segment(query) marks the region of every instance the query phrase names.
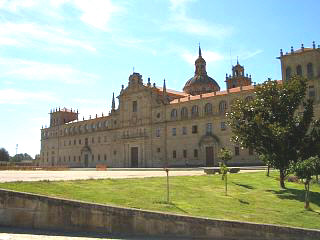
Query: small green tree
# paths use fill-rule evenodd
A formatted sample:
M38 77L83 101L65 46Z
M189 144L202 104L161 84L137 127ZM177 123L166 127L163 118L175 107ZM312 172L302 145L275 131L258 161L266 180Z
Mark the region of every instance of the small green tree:
M219 163L220 168L220 172L222 175L222 180L225 180L225 194L227 197L227 176L228 170L229 170L227 166L227 162L232 159L232 155L231 151L224 148L221 148L219 155L219 158L223 161Z
M1 148L0 151L0 161L9 161L10 157L8 152L5 148Z
M259 157L259 159L267 165L267 171L266 176L268 176L269 178L270 174L270 167L271 163L270 165L271 160L270 159L272 156L264 154L260 154Z
M292 165L292 169L296 176L300 179L304 181L305 189L305 209L309 209L310 195L310 183L312 179L312 176L317 175L320 173L320 160L318 156L314 157L310 157L307 159L298 161L297 163L293 164Z

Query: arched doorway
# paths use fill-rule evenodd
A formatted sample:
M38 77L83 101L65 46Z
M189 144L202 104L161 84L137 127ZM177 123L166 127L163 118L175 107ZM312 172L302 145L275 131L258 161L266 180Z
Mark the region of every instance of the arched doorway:
M216 152L219 148L220 144L220 140L219 139L216 135L212 134L207 134L202 137L199 142L199 146L202 150L203 154L203 164L208 167L212 167L216 165L217 165L217 162L215 160Z
M81 164L83 167L88 168L89 166L89 160L92 154L91 148L88 146L84 146L81 150L81 157L83 160L83 164Z

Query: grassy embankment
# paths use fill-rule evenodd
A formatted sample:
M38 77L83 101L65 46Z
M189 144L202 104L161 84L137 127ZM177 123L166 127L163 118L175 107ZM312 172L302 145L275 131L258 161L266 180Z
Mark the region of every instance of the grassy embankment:
M311 185L311 210L304 210L304 184L286 182L287 190L280 190L278 179L278 173L273 172L270 177L266 177L264 172L252 173L231 174L228 178L228 197L224 193L224 184L220 175L185 177L170 177L170 204L166 204L166 179L160 177L140 179L121 179L62 181L19 182L13 183L0 183L0 188L3 188L46 195L97 203L107 204L144 209L223 219L275 224L320 229L320 184Z

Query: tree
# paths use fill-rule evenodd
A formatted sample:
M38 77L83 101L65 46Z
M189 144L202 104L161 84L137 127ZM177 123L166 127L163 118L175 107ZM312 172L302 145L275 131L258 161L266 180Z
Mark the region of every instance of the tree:
M222 175L222 180L225 180L225 195L227 195L227 174L228 170L229 170L227 166L227 162L232 159L232 155L231 151L224 148L221 148L219 155L219 158L223 161L219 163L220 168L220 172Z
M297 162L300 156L306 153L307 146L302 142L307 140L312 144L318 144L320 134L315 134L314 137L310 137L310 133L317 132L318 123L313 121L313 104L311 100L304 101L306 90L306 80L301 77L294 76L287 82L280 84L276 81L269 80L262 84L257 86L255 92L256 96L254 100L247 102L239 99L233 106L231 111L228 115L230 124L234 135L232 139L242 146L247 148L252 147L258 155L265 155L269 158L271 166L280 171L280 187L285 188L284 181L289 172L289 167L291 162ZM298 112L300 106L304 109Z
M0 151L0 161L9 161L10 157L8 152L5 148L1 148Z
M296 176L300 179L304 181L305 187L305 208L309 210L310 194L310 183L312 179L312 176L320 174L320 160L318 156L314 157L311 157L307 159L298 161L297 163L292 165L292 169Z
M29 154L25 153L24 154L22 153L18 154L14 155L16 156L11 157L10 161L13 162L20 162L26 160L33 160L31 156Z

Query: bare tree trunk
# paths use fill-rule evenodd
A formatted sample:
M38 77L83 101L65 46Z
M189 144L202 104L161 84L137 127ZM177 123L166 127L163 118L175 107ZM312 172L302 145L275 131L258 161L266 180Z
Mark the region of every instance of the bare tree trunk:
M280 170L280 184L281 188L285 189L286 188L285 185L285 175L284 170Z
M270 170L270 166L271 165L267 164L267 176L269 177Z
M316 175L316 182L319 183L318 175Z
M225 176L225 194L227 197L227 173Z
M309 209L309 190L310 186L309 181L305 183L305 209Z

